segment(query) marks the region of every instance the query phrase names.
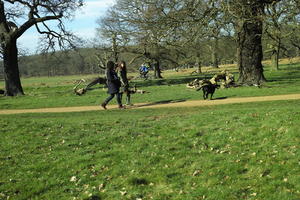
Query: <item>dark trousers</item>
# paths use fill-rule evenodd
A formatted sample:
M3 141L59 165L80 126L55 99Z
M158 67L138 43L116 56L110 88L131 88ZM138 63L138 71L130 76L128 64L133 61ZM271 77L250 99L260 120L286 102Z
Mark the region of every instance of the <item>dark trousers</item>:
M131 104L130 99L131 99L130 96L130 92L128 91L125 92L126 96L126 104L129 105ZM122 100L123 93L119 93L121 94L121 98Z
M110 94L110 96L103 102L106 104L108 104L114 97L116 94L116 97L118 105L122 105L121 100L121 93L116 93L114 94Z

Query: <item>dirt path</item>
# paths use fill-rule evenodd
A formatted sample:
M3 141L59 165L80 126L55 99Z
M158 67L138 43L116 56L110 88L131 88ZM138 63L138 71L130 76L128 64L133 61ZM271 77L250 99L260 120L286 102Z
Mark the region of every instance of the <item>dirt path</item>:
M300 94L289 94L287 95L266 96L256 97L250 97L223 99L218 99L209 101L205 100L199 100L187 101L183 100L165 101L150 103L142 103L136 104L128 109L158 108L167 107L186 107L209 106L227 104L243 103L254 102L273 101L282 100L300 100ZM81 106L79 107L65 107L51 108L29 109L7 110L0 110L0 114L9 114L30 113L49 113L72 112L78 112L87 111L104 110L98 106ZM115 109L118 107L115 105L108 105L107 108L110 109Z

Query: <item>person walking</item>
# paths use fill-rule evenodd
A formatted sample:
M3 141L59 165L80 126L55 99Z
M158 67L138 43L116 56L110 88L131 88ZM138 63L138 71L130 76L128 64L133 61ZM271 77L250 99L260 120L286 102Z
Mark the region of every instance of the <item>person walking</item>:
M107 79L108 93L111 95L105 99L105 100L101 105L102 108L107 109L106 106L114 97L115 95L117 100L118 106L120 109L124 108L121 101L121 95L120 90L119 92L121 86L121 82L115 70L116 65L115 64L114 62L110 61L107 62L106 71L106 77Z
M127 76L127 69L125 61L122 61L118 63L118 69L117 67L118 74L120 78L121 82L121 87L120 91L121 95L121 100L124 92L126 95L126 105L132 105L130 99L131 101L131 96L129 86L129 82Z

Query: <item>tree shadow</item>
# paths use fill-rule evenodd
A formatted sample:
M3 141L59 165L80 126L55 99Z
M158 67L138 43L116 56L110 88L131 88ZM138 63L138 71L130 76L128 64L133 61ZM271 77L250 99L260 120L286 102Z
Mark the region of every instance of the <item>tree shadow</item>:
M184 102L188 99L178 99L176 100L164 100L150 103L146 104L138 105L134 107L145 107L155 105L170 104L175 103Z
M199 80L205 79L209 79L213 77L213 74L202 74L198 75L192 75L179 77L173 78L155 79L143 81L134 82L134 85L135 83L137 87L145 87L159 85L172 85L185 84L190 82L196 79L201 79Z
M84 199L85 200L99 200L103 199L99 196L97 195L93 195L89 197Z
M229 98L227 97L218 97L216 98L211 99L213 100L221 100Z

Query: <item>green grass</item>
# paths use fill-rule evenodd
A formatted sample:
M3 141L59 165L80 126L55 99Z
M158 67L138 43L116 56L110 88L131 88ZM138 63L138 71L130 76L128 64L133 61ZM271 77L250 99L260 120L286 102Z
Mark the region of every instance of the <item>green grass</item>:
M140 199L147 200L196 200L200 199L217 200L223 199L234 200L248 199L267 200L300 200L300 100L280 101L187 108L137 109L66 113L47 113L8 115L0 115L0 200L13 199L19 200L36 199L65 200L74 199L95 200L100 199L115 200L121 199L136 200ZM23 80L26 96L13 98L0 96L0 109L35 108L65 106L98 105L107 95L105 90L95 89L80 97L72 93L72 82L79 77L57 77L55 78L32 78ZM266 70L265 75L269 81L263 88L245 87L217 90L215 94L216 98L224 97L228 98L300 93L300 64L281 66L281 70L277 72ZM137 86L151 93L133 96L133 103L142 102L153 102L171 100L184 100L201 99L202 94L186 88L185 83L199 76L185 76L181 74L169 76L165 74L167 78L163 80L136 81ZM208 77L212 74L204 74L199 77Z
M40 108L47 107L59 107L93 105L100 105L104 99L108 96L105 89L100 86L94 86L94 90L90 91L84 96L75 96L72 90L74 85L74 81L83 78L90 78L94 76L89 75L85 77L76 76L58 77L27 78L22 80L24 86L25 96L16 97L12 98L8 97L0 97L0 109ZM172 76L167 75L171 72L165 72L166 79L145 81L137 80L132 83L137 85L138 88L151 92L146 94L135 94L132 98L133 103L162 101L173 100L189 100L202 99L202 92L195 92L195 90L186 88L186 83L197 78L207 78L213 76L213 74L207 73L199 75L183 75L180 73L176 74L172 73ZM300 64L292 64L288 65L280 65L281 70L274 72L270 71L268 67L266 67L265 76L269 81L262 88L252 87L244 87L224 89L217 90L215 94L215 98L232 98L239 97L260 96L299 93L300 91ZM235 78L237 81L237 73ZM114 100L112 103L116 103Z
M33 114L9 115L1 118L0 189L0 199L39 199L118 199L173 199L177 200L208 199L214 200L225 199L250 199L295 200L300 198L300 164L299 155L300 133L300 101L278 101L273 102L242 104L209 107L189 108L161 109L126 110L122 111L114 110L90 112L57 114Z

